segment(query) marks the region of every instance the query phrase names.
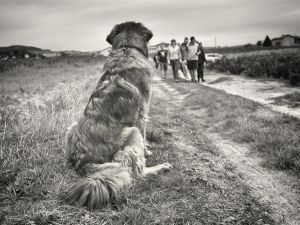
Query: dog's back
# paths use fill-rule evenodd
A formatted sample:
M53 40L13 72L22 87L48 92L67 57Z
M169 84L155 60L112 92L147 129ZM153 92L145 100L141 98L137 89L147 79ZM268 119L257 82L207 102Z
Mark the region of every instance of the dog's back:
M146 119L148 111L151 92L151 78L153 71L152 66L148 59L135 49L122 48L112 52L104 67L104 73L93 92L85 109L83 117L77 123L68 133L67 140L67 158L81 175L86 173L84 165L88 163L102 163L111 162L115 154L121 147L118 140L124 127L136 127L141 129Z

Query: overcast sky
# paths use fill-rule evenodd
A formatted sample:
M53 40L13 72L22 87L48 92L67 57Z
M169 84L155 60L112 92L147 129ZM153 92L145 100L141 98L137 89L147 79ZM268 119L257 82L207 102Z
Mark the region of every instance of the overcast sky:
M56 50L99 50L109 46L105 40L107 35L115 24L127 21L139 21L153 31L154 36L150 44L154 44L164 41L168 42L173 38L181 42L185 36L194 36L206 46L214 46L216 37L217 45L235 45L255 42L264 39L267 34L272 38L285 34L295 34L300 35L300 0L182 0L152 0L148 1L136 0L0 0L0 46L5 46L18 44L27 45Z

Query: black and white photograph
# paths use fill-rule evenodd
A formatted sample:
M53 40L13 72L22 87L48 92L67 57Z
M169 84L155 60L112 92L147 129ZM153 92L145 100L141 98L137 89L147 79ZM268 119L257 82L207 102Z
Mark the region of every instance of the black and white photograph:
M114 0L0 0L0 224L7 225L300 225L300 0L295 0L184 0Z

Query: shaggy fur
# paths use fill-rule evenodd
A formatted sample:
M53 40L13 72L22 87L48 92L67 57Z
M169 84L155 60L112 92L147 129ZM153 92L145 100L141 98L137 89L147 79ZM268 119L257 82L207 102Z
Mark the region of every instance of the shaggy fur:
M139 23L129 22L116 25L106 39L112 46L112 51L104 67L104 72L91 96L82 116L77 123L72 126L67 133L66 154L68 160L82 178L78 179L72 186L61 195L69 203L77 203L90 209L102 208L116 198L120 189L132 184L133 178L143 177L149 174L156 174L162 170L169 170L172 166L167 163L148 168L145 167L145 155L152 154L145 147L146 122L151 95L151 78L154 72L152 65L148 59L147 43L152 36L152 32Z

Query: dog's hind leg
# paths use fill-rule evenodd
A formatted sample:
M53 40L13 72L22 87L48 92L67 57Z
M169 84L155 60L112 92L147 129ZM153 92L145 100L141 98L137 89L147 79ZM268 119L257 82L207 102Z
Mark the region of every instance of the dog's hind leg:
M132 168L132 172L137 176L145 177L148 175L155 175L162 171L168 171L172 168L172 164L166 163L161 164L151 167L145 167L146 161L144 153L144 140L142 135L139 129L135 127L128 128L124 128L121 134L120 140L122 145L123 143L123 148L116 153L114 157L114 161L119 163L125 166Z
M142 176L145 165L144 142L144 140L142 135L140 131L137 127L125 127L122 131L118 140L118 144L121 148L114 156L112 161L117 162L124 166L131 168L134 175L138 176Z
M147 157L152 155L152 152L149 150L148 149L149 144L145 139L144 153L145 156Z
M166 172L172 169L174 167L169 163L162 163L164 164L160 164L152 167L145 167L143 173L143 177L145 177L149 175L156 175L161 172Z
M144 117L140 118L138 124L137 122L137 126L140 130L143 137L144 143L144 155L147 157L152 155L152 152L149 150L148 149L149 144L148 144L146 136L146 118L143 116ZM147 114L146 112L145 114Z

